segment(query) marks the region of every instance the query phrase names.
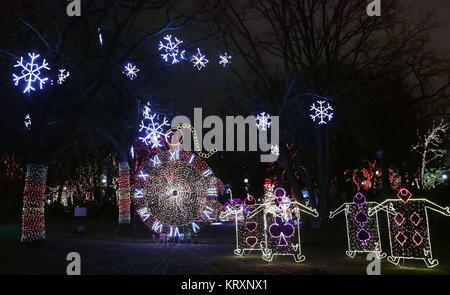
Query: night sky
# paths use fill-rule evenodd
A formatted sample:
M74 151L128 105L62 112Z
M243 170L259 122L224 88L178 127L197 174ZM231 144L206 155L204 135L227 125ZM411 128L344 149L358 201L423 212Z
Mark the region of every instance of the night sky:
M443 24L442 28L437 29L432 36L434 42L436 42L436 46L450 54L450 0L409 0L406 2L411 2L417 9L420 14L427 10L432 10L435 14L437 20Z

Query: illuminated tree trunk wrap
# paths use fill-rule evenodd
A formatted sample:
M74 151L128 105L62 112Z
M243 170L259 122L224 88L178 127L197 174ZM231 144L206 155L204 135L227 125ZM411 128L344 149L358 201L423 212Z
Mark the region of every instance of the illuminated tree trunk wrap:
M128 162L120 162L119 165L118 191L119 220L118 221L119 224L130 224L130 207L131 203L130 194L130 174Z
M22 224L22 233L21 242L28 242L37 241L45 239L45 193L47 170L47 166L43 165L35 165L31 164L27 166L23 199Z

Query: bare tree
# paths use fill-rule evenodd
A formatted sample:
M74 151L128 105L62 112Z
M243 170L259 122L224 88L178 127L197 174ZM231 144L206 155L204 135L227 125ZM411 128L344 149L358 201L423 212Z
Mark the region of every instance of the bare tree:
M441 149L440 146L442 143L443 137L446 133L450 125L444 122L443 118L437 126L433 122L433 127L427 131L425 135L421 136L417 130L417 134L420 141L412 147L412 151L419 153L421 159L420 163L421 163L419 170L421 188L425 188L426 184L425 173L426 168L427 170L427 165L436 160L442 157L448 153L445 149Z
M357 89L379 84L387 79L402 81L407 90L400 93L391 92L388 97L376 98L367 93L365 101L357 102L364 105L369 99L380 99L384 107L392 109L431 101L447 99L450 80L448 61L437 54L427 44L429 31L437 26L429 13L417 21L408 16L412 12L403 6L402 1L384 0L382 17L369 17L366 13L367 2L356 0L250 0L245 1L229 0L198 0L204 17L210 31L217 32L222 45L240 56L246 67L233 66L233 70L242 83L261 105L267 105L272 113L281 117L289 110L295 109L302 111L309 105L316 95L327 96L332 102L347 105L340 100L348 100ZM321 213L327 213L328 177L324 170L320 182ZM285 138L294 142L299 136L294 128L285 127L283 131ZM295 193L299 198L299 188L291 169L287 169L289 180L295 188ZM281 148L281 158L285 167L291 167L286 149ZM321 156L322 165L327 162L328 154L326 145ZM328 131L323 129L325 139ZM329 169L325 164L323 170Z

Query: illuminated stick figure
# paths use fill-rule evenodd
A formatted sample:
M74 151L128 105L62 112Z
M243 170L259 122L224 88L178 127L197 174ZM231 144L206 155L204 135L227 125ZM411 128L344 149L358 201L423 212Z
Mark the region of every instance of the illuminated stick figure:
M342 212L345 212L346 223L347 231L348 249L345 254L351 258L355 257L356 253L363 253L374 252L379 259L385 258L386 254L382 253L379 228L378 218L376 214L372 217L367 216L370 208L373 208L379 204L375 202L366 202L366 199L364 195L358 192L353 198L353 202L344 203L334 211L330 212L329 218L333 218Z
M235 198L233 200L231 189L227 190L231 198L225 203L225 210L220 215L220 220L227 221L233 219L235 224L236 246L234 254L241 256L249 253L252 251L262 251L265 240L263 218L262 214L258 214L249 218L249 213L263 205L256 205L256 201L254 197L248 194L245 201Z
M450 210L448 206L444 208L426 199L411 199L412 195L407 189L403 188L397 193L398 199L388 199L373 208L369 209L369 217L380 210L388 210L388 219L391 254L387 259L391 263L398 265L401 258L406 259L414 259L423 260L429 269L438 265L438 260L433 258L430 237L428 214L428 208L446 216L450 216Z
M305 260L305 256L301 252L300 227L300 211L316 217L319 215L317 210L309 208L296 201L291 201L286 195L284 189L279 188L274 191L272 197L267 197L266 191L265 201L263 205L248 215L251 217L264 211L264 231L266 235L266 242L261 246L264 246L262 258L267 261L272 261L274 256L278 255L289 256L293 256L295 262L301 262ZM280 190L283 194L277 194Z

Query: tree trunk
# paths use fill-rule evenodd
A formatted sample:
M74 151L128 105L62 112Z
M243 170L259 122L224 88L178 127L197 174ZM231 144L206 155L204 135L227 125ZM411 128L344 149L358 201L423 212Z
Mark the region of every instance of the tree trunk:
M130 175L129 166L127 161L123 162L120 162L119 165L118 191L118 199L119 215L118 224L130 224L130 206L131 202L130 195Z
M41 165L29 164L27 167L23 199L22 224L22 231L21 242L30 242L44 240L45 238L45 191L47 172L47 165Z
M329 212L328 207L328 191L329 187L328 172L328 162L329 158L328 151L328 129L324 126L318 126L316 130L317 130L316 137L318 144L317 160L318 160L319 186L320 190L319 201L319 207L320 215L322 218L323 224L327 224L327 217Z
M281 160L285 169L289 184L293 190L295 195L295 198L299 201L304 201L302 193L297 180L294 173L292 166L293 162L290 158L290 154L289 151L284 144L280 144L280 152Z

